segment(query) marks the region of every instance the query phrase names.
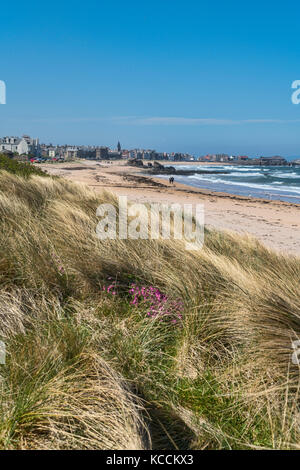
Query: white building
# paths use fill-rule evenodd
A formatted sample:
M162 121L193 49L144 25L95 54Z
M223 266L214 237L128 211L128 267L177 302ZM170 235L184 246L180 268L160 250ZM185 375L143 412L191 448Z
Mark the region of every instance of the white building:
M11 137L5 136L7 137L0 138L0 151L9 151L14 153L18 153L19 155L26 154L38 155L40 147L38 139L33 139L26 135L25 135L20 138L18 137Z
M67 147L64 152L64 159L66 160L73 159L77 158L78 150L79 150L78 147L74 146L69 146L71 147Z

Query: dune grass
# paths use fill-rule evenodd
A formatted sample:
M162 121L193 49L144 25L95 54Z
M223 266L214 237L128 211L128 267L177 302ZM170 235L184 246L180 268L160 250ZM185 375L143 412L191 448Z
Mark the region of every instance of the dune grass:
M28 162L21 162L2 154L0 154L0 170L4 170L17 175L24 176L22 177L27 178L31 175L35 175L46 176L48 175L41 169L35 166Z
M292 342L300 337L300 296L299 289L300 259L271 251L251 237L216 231L206 231L204 249L188 252L181 241L120 240L102 241L96 237L96 208L103 202L117 203L113 195L105 192L98 194L81 185L57 178L45 178L39 175L22 176L5 172L0 172L0 339L5 343L7 354L6 364L0 365L0 449L261 449L299 449L299 367L291 362ZM148 303L142 300L135 304L129 291L132 283L141 287L157 289L170 299L183 301L182 320L173 322L172 317L148 316Z

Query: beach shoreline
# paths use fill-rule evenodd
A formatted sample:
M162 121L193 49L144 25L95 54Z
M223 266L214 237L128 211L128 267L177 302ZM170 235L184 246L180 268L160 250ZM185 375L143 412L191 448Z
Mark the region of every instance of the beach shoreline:
M50 174L57 175L75 181L84 183L96 191L109 190L117 196L127 196L129 201L145 203L158 202L188 204L204 204L206 226L222 230L234 231L240 233L247 233L254 236L267 246L275 250L300 256L300 204L276 200L261 199L208 190L176 182L173 186L166 179L145 174L145 168L127 166L126 161L115 161L109 163L87 160L82 160L74 162L46 163L39 166ZM195 164L199 165L199 162L186 162L191 165ZM182 164L182 162L170 162L177 164Z

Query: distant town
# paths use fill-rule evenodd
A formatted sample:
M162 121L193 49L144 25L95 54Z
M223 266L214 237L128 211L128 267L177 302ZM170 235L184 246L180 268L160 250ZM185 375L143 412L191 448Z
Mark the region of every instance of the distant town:
M81 158L95 160L115 160L119 159L130 160L156 160L174 162L209 162L231 163L247 165L269 165L273 166L300 165L300 158L289 162L283 156L278 156L266 157L262 156L254 158L244 155L210 154L202 156L196 157L186 153L177 153L159 152L149 149L123 149L118 141L116 149L111 149L106 146L89 146L57 145L40 143L38 138L32 138L26 134L21 137L9 136L0 138L0 153L23 161L40 162L48 160L53 161L70 161Z

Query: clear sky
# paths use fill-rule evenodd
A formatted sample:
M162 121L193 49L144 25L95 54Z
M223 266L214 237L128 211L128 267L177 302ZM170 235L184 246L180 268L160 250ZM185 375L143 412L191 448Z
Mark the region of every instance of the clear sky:
M0 105L0 135L20 135L24 133L39 137L43 142L106 145L114 147L119 139L124 148L142 147L165 151L186 151L197 155L218 152L255 155L266 154L300 155L300 106L291 103L291 83L300 78L300 7L297 2L235 1L147 0L131 1L29 1L1 2L0 50L1 54L0 79L7 83L7 105Z

